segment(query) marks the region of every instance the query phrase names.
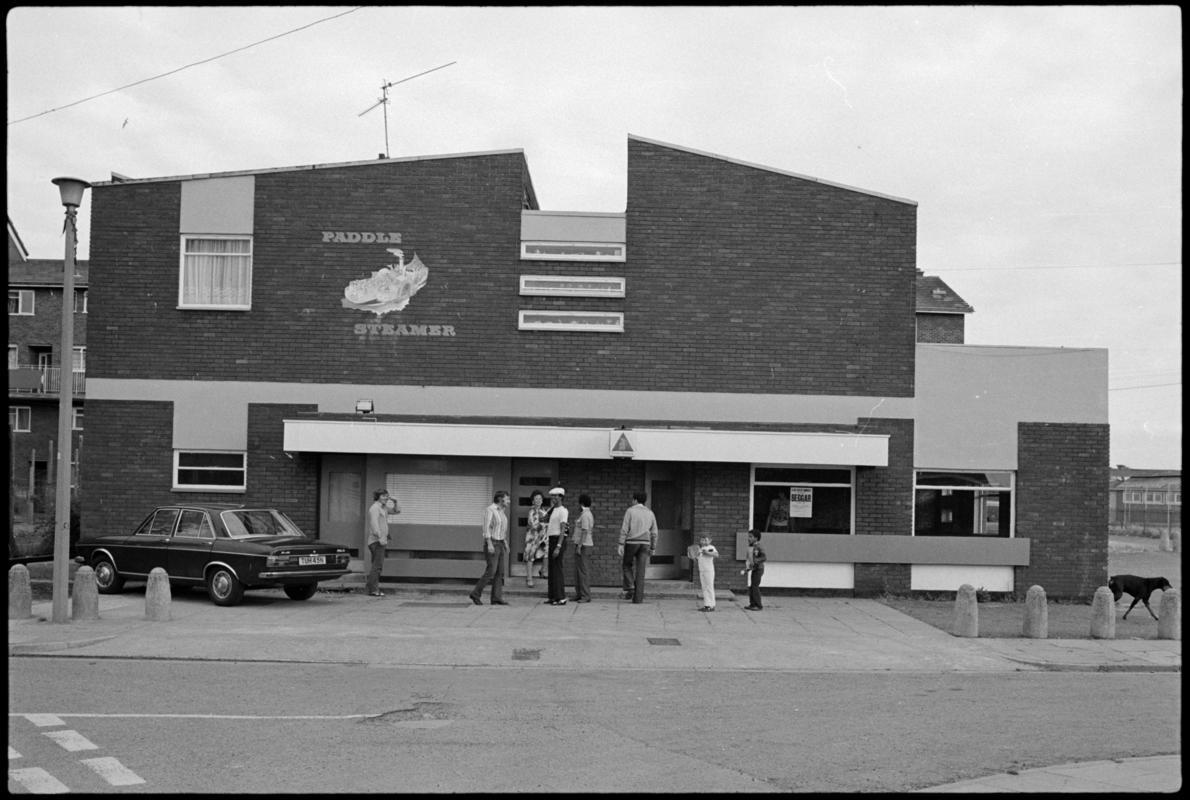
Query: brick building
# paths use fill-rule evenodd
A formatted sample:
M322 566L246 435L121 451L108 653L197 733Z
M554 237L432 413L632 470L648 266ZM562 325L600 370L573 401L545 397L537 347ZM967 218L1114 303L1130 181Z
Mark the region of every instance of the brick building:
M94 183L92 194L92 306L84 531L128 530L151 505L187 495L280 506L308 531L364 554L364 514L374 488L387 487L401 502L383 574L398 579L474 579L482 570L478 524L494 489L513 492L515 576L530 492L562 484L573 516L581 491L594 496L597 585L619 584L616 534L631 492L644 489L663 529L651 576L689 577L685 546L707 533L732 560L747 528L768 529L766 586L869 592L954 589L961 584L1020 593L1039 581L1051 596L1086 597L1106 581L1107 353L1101 350L962 345L963 302L944 285L920 325L915 202L630 136L626 208L621 214L542 211L520 150Z
M57 444L61 382L64 364L72 393L72 495L78 491L78 464L83 432L88 308L88 261L77 261L73 302L73 352L66 358L60 353L63 292L63 260L31 259L10 218L8 224L8 372L9 458L11 509L14 519L27 520L53 512L58 450Z

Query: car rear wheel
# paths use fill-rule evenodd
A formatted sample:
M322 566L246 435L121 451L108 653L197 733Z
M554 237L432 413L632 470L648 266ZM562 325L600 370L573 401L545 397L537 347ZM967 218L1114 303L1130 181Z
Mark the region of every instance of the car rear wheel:
M93 566L97 591L104 594L115 594L122 591L124 584L124 578L119 574L110 558L106 556L100 556L94 561Z
M230 606L237 605L243 598L243 586L235 575L227 567L217 566L209 570L207 576L207 591L212 602L221 606Z
M284 591L289 598L300 601L309 599L317 592L317 582L311 583L288 585L284 586Z

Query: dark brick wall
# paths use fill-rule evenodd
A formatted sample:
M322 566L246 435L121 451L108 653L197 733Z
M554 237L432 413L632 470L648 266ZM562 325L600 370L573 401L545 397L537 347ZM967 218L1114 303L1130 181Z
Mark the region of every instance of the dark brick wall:
M92 192L92 374L97 377L467 385L911 396L913 391L916 209L911 205L772 172L629 140L628 264L520 261L519 242L524 158L516 153L257 174L251 312L177 310L180 191L178 182L105 185ZM407 261L416 253L429 267L429 281L405 310L384 315L384 324L453 325L455 337L387 336L356 332L376 316L340 305L344 286L394 261L384 245L322 243L322 230L399 231ZM530 273L627 276L626 299L520 298L518 277ZM624 310L626 334L516 331L518 309ZM546 372L511 367L533 362L557 365Z
M247 441L248 447L248 476L247 491L243 498L244 503L276 507L288 515L307 535L318 535L320 462L318 455L313 453L283 453L284 419L300 412L316 410L314 406L293 404L289 405L249 404Z
M715 564L715 585L719 588L745 589L744 578L738 574L740 566L736 559L736 533L747 528L750 486L750 465L729 463L702 463L694 465L694 488L693 540L696 544L703 535L709 535L720 555ZM691 578L697 582L697 566L691 570Z
M859 563L854 565L854 586L852 592L853 596L875 596L887 593L894 594L908 594L911 586L911 564L885 564Z
M86 490L80 512L80 524L83 537L132 531L154 506L175 501L175 494L171 491L173 458L172 439L173 404L169 402L130 402L93 399L87 403L86 438L81 457L82 483Z
M961 314L936 314L918 313L916 317L917 331L917 341L921 343L934 343L963 344L965 335L965 316Z
M915 206L817 182L629 139L627 226L629 270L626 327L648 326L650 346L638 351L635 338L608 345L616 364L647 371L658 389L911 397L914 383Z
M1019 423L1018 428L1018 465L1016 496L1016 537L1030 539L1030 566L1016 569L1016 591L1023 595L1031 585L1040 585L1050 598L1090 599L1097 587L1107 585L1108 502L1107 491L1109 472L1109 425L1042 423Z
M867 434L889 434L888 467L860 467L856 469L856 508L855 533L863 535L908 535L912 534L914 455L914 424L912 420L877 418L859 419L858 431Z
M18 346L18 364L22 366L36 366L37 362L30 349L29 345L48 346L54 353L54 366L61 364L58 354L61 338L63 288L31 287L10 285L9 289L34 291L34 315L9 314L7 318L9 344ZM87 313L74 312L73 347L87 346L87 326L90 308ZM70 364L72 359L66 358L65 363ZM83 290L76 289L76 294L81 294Z
M90 281L88 375L97 378L133 378L172 377L178 370L177 358L185 359L185 368L198 378L192 355L204 347L210 349L213 341L190 327L176 307L178 301L180 184L172 183L96 185L91 191L91 275L99 279ZM226 321L229 313L216 312L214 316ZM221 353L221 361L235 356Z
M592 586L619 586L621 582L621 558L617 553L618 537L624 513L631 503L631 493L645 489L645 471L643 462L570 460L558 462L559 484L567 490L565 506L569 509L572 532L580 511L578 496L585 492L592 497L592 511L595 521L594 541L595 549L590 570ZM573 552L568 548L564 557L566 585L573 596L574 578Z

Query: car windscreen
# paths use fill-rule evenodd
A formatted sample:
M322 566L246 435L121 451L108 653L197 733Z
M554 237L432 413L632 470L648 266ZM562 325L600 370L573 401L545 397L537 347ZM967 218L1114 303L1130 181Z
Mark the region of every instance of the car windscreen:
M303 532L282 513L273 509L243 509L224 511L220 515L231 538L245 538L261 536L304 536Z

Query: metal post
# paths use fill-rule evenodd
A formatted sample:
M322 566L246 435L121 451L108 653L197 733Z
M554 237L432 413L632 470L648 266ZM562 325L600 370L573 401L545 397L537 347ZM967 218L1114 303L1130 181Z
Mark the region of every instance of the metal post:
M68 591L71 483L72 474L71 465L73 382L64 378L60 382L54 549L52 577L52 623L69 623L69 604ZM89 186L87 182L71 178L57 178L52 181L59 186L66 217L64 233L66 238L63 279L62 315L59 363L60 375L68 375L72 366L73 348L73 306L76 241L76 214L84 190Z

